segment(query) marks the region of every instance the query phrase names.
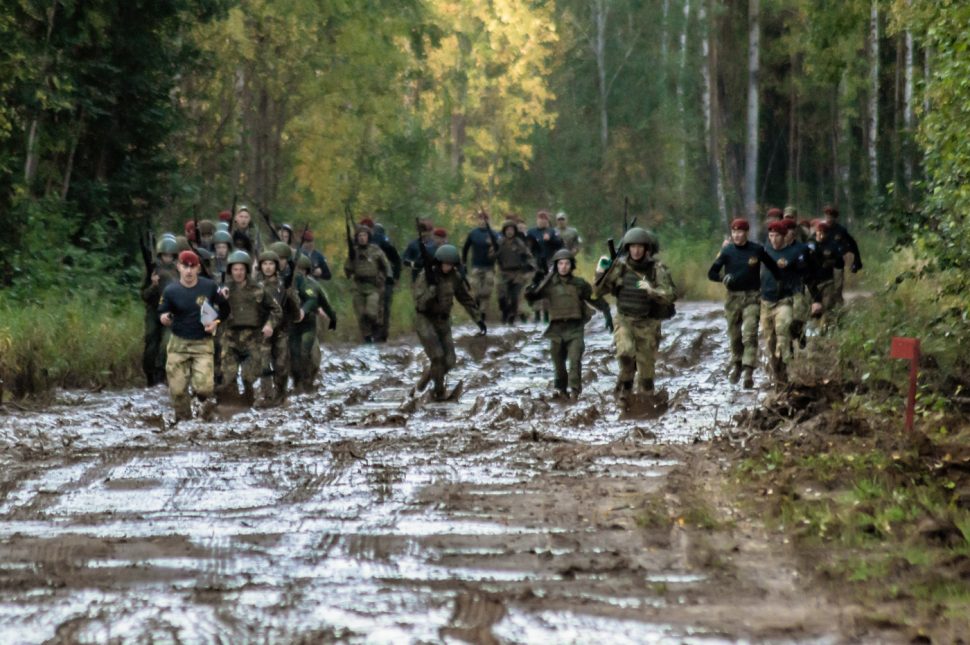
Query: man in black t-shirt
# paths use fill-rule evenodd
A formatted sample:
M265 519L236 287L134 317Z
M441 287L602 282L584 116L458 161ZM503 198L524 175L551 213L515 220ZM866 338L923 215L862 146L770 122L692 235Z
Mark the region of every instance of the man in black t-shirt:
M176 421L192 419L189 385L203 406L203 419L210 415L214 406L212 396L214 388L214 334L220 321L228 315L228 303L212 280L199 277L200 259L192 250L179 253L177 267L180 281L169 284L163 292L158 308L160 324L170 328L172 332L167 349L166 373Z

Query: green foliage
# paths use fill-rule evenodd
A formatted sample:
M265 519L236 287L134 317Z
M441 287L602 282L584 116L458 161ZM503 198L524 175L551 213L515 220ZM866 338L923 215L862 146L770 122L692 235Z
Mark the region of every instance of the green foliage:
M0 376L8 393L18 397L42 393L54 387L79 388L128 385L137 380L140 370L144 308L133 302L112 302L97 291L76 291L61 290L50 292L30 303L4 296L0 297Z

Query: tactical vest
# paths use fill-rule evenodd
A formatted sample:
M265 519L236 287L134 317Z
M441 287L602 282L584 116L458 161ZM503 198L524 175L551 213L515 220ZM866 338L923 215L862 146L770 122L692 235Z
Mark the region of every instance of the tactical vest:
M497 257L499 268L504 271L512 271L522 269L522 256L524 250L514 237L512 241L502 240L499 246Z
M262 326L264 317L262 310L263 292L262 286L249 282L241 286L234 282L230 286L228 299L230 304L230 315L229 326L235 328L245 327L253 328Z
M354 280L373 283L377 282L381 273L377 255L370 246L362 249L358 245L356 258L354 264Z
M624 273L621 279L620 288L617 294L617 306L619 313L635 318L656 318L656 305L646 290L638 288L638 282L642 279L647 279L653 282L652 270L642 278L632 269L623 264Z
M584 313L585 304L581 301L578 287L569 279L563 279L553 278L550 282L547 291L549 302L549 308L550 320L554 321L563 320L581 320L585 318Z
M433 302L433 311L427 312L430 313L445 316L449 315L453 306L455 289L456 269L446 275L438 274L439 280L436 289L436 298Z

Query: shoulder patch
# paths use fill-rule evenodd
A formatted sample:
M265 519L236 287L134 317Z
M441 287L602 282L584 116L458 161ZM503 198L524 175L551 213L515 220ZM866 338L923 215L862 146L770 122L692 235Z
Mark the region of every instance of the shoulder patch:
M759 259L755 256L751 256L748 260L748 265L751 266L755 266L759 263Z

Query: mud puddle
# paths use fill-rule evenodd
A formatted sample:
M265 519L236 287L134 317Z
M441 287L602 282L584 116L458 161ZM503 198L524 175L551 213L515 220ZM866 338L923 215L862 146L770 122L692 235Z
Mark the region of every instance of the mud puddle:
M456 403L409 402L407 393L425 363L413 337L379 347L326 346L320 392L293 398L285 409L242 412L225 421L165 426L161 415L171 416L164 388L93 394L66 392L46 411L0 415L0 642L270 642L311 641L424 642L454 639L478 642L733 642L747 638L827 642L838 638L808 619L788 628L779 616L790 610L809 612L794 588L781 606L764 607L769 593L750 580L737 588L735 573L696 556L696 544L683 528L644 526L644 499L666 494L668 474L692 442L703 441L759 396L726 384L720 305L693 302L666 324L657 381L666 391L665 411L654 419L621 415L612 398L615 370L610 338L598 317L588 327L583 397L572 404L551 397L551 369L540 327L495 328L486 339L474 338L471 327L456 330L460 366L449 379L464 379L465 392ZM779 624L761 619L754 628L744 615L769 613Z

